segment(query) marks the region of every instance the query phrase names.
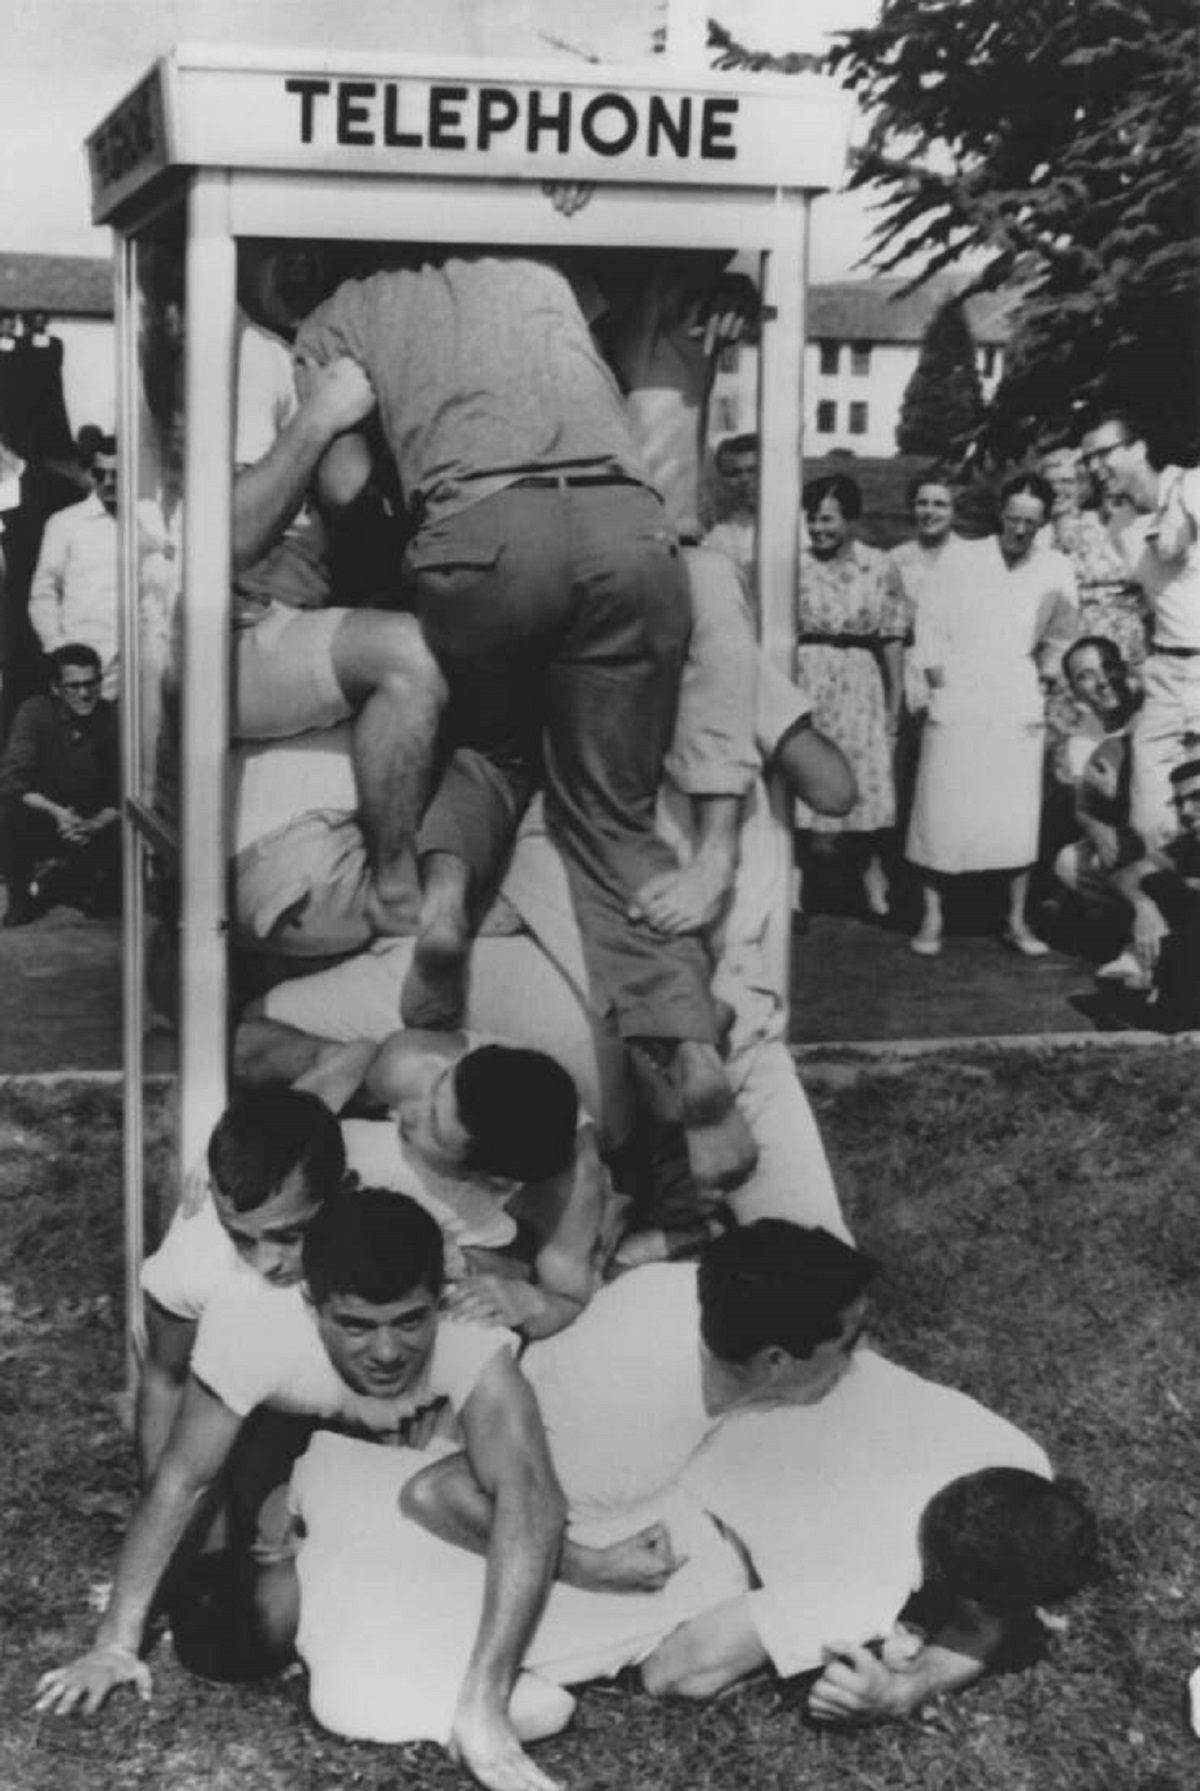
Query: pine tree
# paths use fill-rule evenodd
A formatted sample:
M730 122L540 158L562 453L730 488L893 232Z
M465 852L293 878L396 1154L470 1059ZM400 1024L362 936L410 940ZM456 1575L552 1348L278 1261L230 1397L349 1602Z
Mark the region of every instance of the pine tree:
M918 281L982 250L977 289L1016 285L1022 291L1006 371L982 433L986 446L1008 458L1044 434L1075 428L1081 411L1101 403L1132 403L1154 421L1163 453L1193 459L1200 448L1200 140L1194 0L954 0L888 0L875 27L844 33L830 65L858 94L872 122L852 185L879 184L887 197L873 258L882 271L916 263Z
M934 314L925 331L918 361L905 391L896 432L898 452L953 460L968 446L979 427L985 410L981 383L976 364L975 344L961 299L956 296L945 301Z

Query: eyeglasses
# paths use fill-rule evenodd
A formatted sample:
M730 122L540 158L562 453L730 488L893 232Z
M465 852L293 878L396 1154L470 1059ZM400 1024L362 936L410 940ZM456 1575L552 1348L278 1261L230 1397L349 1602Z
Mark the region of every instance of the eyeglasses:
M93 691L99 687L102 681L99 675L85 679L68 681L61 681L59 687L64 693L87 693Z
M1082 462L1085 467L1090 466L1099 461L1107 461L1113 452L1128 445L1126 440L1123 439L1094 447L1083 452L1081 456Z

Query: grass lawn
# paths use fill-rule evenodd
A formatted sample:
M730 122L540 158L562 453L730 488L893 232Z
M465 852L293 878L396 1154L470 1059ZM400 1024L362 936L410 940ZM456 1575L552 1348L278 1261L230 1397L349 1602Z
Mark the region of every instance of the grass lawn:
M1110 1576L1080 1603L1045 1661L991 1681L919 1722L863 1734L825 1735L805 1725L796 1693L759 1681L705 1708L660 1708L626 1681L587 1689L571 1731L537 1751L544 1769L580 1791L1093 1791L1186 1791L1200 1780L1200 1746L1183 1728L1183 1681L1200 1656L1200 1060L1191 1047L929 1058L813 1083L814 1102L844 1178L848 1213L862 1242L887 1265L877 1301L876 1340L898 1360L976 1394L1043 1439L1059 1465L1090 1484L1105 1527ZM0 1786L5 1791L424 1791L466 1783L432 1748L388 1749L337 1742L311 1723L299 1675L253 1690L205 1687L157 1650L152 1704L121 1693L101 1720L37 1719L29 1706L36 1674L82 1649L90 1633L89 1591L107 1577L132 1498L131 1454L112 1403L122 1370L118 1097L113 1090L13 1085L0 1090L0 1490L4 1543L0 1575Z

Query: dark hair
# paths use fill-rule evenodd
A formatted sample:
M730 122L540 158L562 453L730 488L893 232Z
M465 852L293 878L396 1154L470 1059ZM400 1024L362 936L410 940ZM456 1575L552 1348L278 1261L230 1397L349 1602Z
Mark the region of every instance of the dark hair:
M272 1197L291 1175L301 1173L310 1199L327 1202L338 1188L346 1167L342 1133L335 1117L314 1094L280 1086L249 1090L235 1097L217 1122L210 1138L207 1157L211 1179L218 1191L239 1212L252 1211Z
M572 1161L578 1118L578 1094L572 1077L555 1059L540 1051L488 1044L467 1052L454 1067L453 1084L459 1116L470 1140L465 1166L483 1173L535 1182L560 1172Z
M91 438L88 443L85 466L90 465L97 455L115 456L117 452L117 443L115 435L99 432Z
M89 644L81 642L65 643L46 656L52 680L58 683L62 670L69 666L76 666L86 668L99 675L102 670L102 663L99 653Z
M919 1539L927 1584L949 1594L969 1597L996 1614L1011 1614L1067 1598L1097 1578L1100 1571L1100 1541L1097 1521L1081 1485L1067 1479L1054 1481L1023 1469L996 1466L963 1476L943 1487L927 1504L920 1520Z
M1004 482L999 492L999 507L1001 511L1012 496L1028 494L1041 501L1045 517L1049 517L1054 503L1054 492L1048 481L1039 472L1025 471L1014 475Z
M847 475L838 473L828 475L812 480L804 486L802 496L802 509L810 519L827 497L837 503L846 522L856 521L861 517L863 504L861 490L856 481Z
M878 1270L874 1261L827 1231L772 1218L731 1229L704 1246L699 1259L698 1280L701 1337L712 1354L727 1363L746 1364L764 1347L779 1346L796 1359L807 1359L821 1343L839 1335L846 1308L862 1295Z
M759 450L759 439L756 433L744 433L725 437L717 444L714 457L717 471L726 474L728 460L732 455L754 451L756 455Z
M1089 417L1081 433L1081 439L1105 426L1117 427L1121 430L1124 442L1128 444L1138 441L1148 442L1148 429L1142 418L1129 408L1116 406L1095 412Z
M302 1252L304 1274L310 1298L318 1308L336 1294L351 1294L378 1305L400 1299L422 1287L436 1297L441 1293L444 1276L443 1237L436 1220L412 1198L384 1187L344 1188L327 1201L304 1232Z
M1083 649L1094 649L1100 656L1105 669L1109 674L1120 673L1124 678L1128 669L1120 648L1110 638L1097 635L1084 635L1074 640L1063 654L1062 665L1064 674L1069 676L1071 660Z
M912 478L906 488L906 506L911 510L921 489L929 485L938 485L948 490L953 498L955 494L955 482L948 467L935 463Z
M1174 767L1169 774L1169 781L1174 785L1190 781L1194 778L1200 776L1200 759L1194 758L1185 761Z

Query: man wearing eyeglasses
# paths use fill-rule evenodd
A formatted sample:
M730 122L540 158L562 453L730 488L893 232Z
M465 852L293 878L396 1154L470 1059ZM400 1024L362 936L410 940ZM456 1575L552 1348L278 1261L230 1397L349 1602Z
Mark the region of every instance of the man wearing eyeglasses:
M87 497L53 516L47 524L30 589L28 619L47 655L68 644L87 642L99 655L104 681L102 696L110 701L117 695L118 601L117 589L118 543L116 516L118 496L116 439L103 435L94 448L87 469L93 489Z
M57 899L68 899L93 915L119 911L119 764L116 710L101 697L102 666L96 649L85 643L70 643L50 654L51 684L49 693L28 698L17 712L0 764L0 868L7 882L8 900L0 926L27 925Z
M1171 798L1170 771L1183 754L1185 737L1200 732L1200 469L1156 464L1138 422L1125 413L1113 412L1099 418L1082 439L1082 458L1106 501L1123 499L1133 506L1137 517L1122 536L1122 547L1148 604L1151 626L1150 649L1142 671L1144 702L1133 732L1131 820L1150 849L1164 846L1175 834L1176 821Z

